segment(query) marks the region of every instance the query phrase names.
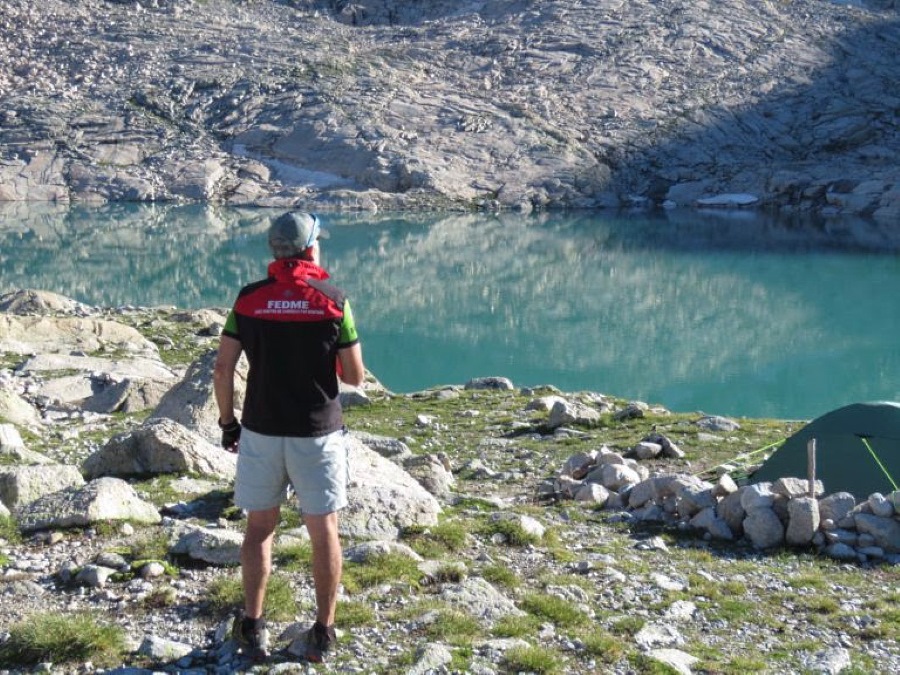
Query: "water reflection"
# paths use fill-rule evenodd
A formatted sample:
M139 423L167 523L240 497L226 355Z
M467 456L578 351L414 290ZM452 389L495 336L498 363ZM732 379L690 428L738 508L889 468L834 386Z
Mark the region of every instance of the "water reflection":
M862 220L812 224L741 214L669 214L659 217L604 218L592 217L329 215L324 218L332 233L323 263L354 300L370 367L389 387L403 392L484 375L506 375L519 384L553 383L566 390L586 389L662 403L674 409L758 416L811 417L855 400L900 399L896 381L900 352L895 346L900 320L889 295L900 279L900 268L890 234ZM0 209L0 291L18 287L44 287L96 305L169 304L190 307L230 305L237 287L262 275L268 255L263 241L270 211L193 207L118 205L98 209L11 205Z

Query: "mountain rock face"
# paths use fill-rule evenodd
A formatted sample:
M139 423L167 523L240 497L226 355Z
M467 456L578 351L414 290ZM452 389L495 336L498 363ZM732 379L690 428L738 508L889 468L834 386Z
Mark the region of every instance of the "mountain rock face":
M322 209L515 209L656 207L757 208L869 216L888 223L900 220L900 19L896 0L847 5L820 0L773 3L761 0L456 1L238 0L5 0L0 12L0 200L121 201L198 201Z

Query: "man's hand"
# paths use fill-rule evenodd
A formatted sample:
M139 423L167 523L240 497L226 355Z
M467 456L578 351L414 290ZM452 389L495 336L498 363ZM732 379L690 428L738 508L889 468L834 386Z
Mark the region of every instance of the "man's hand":
M224 425L219 419L219 426L222 432L221 440L221 444L224 449L230 452L237 452L238 448L238 444L241 434L241 425L235 418L230 422Z

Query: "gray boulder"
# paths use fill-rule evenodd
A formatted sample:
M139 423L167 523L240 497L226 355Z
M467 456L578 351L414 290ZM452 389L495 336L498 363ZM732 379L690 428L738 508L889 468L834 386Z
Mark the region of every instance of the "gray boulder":
M736 536L740 536L743 532L743 522L747 514L741 503L741 492L737 491L722 498L717 504L716 509L717 513L728 525L730 529Z
M707 431L719 432L728 431L735 431L741 429L740 424L733 420L720 416L705 416L695 422L698 427Z
M872 535L878 546L889 552L900 552L900 522L892 518L888 518L866 513L857 513L853 516L858 532Z
M660 663L672 669L680 675L689 675L693 672L692 666L697 663L700 659L688 653L678 649L670 648L659 648L657 649L650 649L647 654L649 658Z
M719 476L713 488L713 494L717 497L723 497L738 491L738 486L728 473Z
M774 494L783 496L792 499L796 497L804 497L808 496L809 490L809 481L805 479L793 477L782 477L775 481L771 486L771 490ZM821 481L816 480L814 486L815 495L822 495L824 492L824 487Z
M690 517L702 510L708 508L715 508L716 500L713 494L712 485L703 481L696 481L692 479L679 479L675 484L678 513L684 517Z
M15 450L22 449L25 447L24 442L20 434L14 425L10 424L0 424L0 454L9 455Z
M0 312L19 315L36 314L44 314L52 312L71 313L78 311L84 312L91 311L90 307L65 296L48 291L31 289L19 289L0 295Z
M784 527L775 512L769 508L755 508L749 512L743 523L743 529L745 534L756 548L763 549L775 547L784 543L785 534Z
M466 614L489 623L493 623L506 616L522 616L526 613L517 608L514 602L499 591L487 581L479 577L470 577L457 584L448 584L444 586L439 597Z
M734 535L727 522L716 514L715 508L709 507L697 513L690 521L692 526L705 531L709 533L713 538L727 540L732 540Z
M82 527L109 521L121 521L149 524L159 523L161 518L155 506L142 500L128 483L120 479L105 476L92 481L81 487L71 487L44 496L24 506L17 513L19 527L24 532L51 528Z
M339 527L342 535L362 539L396 539L403 528L413 525L436 525L441 508L438 501L404 469L370 449L353 436L347 435L351 477L348 494L349 504L340 514Z
M179 642L169 639L151 635L144 637L136 653L141 656L148 658L153 662L169 662L176 661L194 652L195 646L189 643Z
M423 558L411 548L407 545L394 541L367 541L352 546L344 550L344 558L352 562L361 563L369 562L381 556L393 554L407 557L413 560L421 562Z
M867 501L869 507L874 515L884 517L890 517L894 515L894 504L886 497L882 494L877 492L870 495Z
M403 462L403 467L430 493L443 502L447 502L451 498L455 480L452 474L435 454L411 456Z
M605 464L587 476L587 481L595 481L599 473L599 482L605 487L614 491L619 491L626 487L638 484L641 480L640 474L635 470L630 467L623 464Z
M430 675L431 673L442 672L450 664L453 659L453 653L445 645L434 643L430 643L417 648L414 658L415 660L412 666L405 671L405 675Z
M19 370L24 373L43 373L61 371L80 371L97 381L97 386L122 380L127 378L138 379L152 379L165 380L174 383L176 376L172 369L165 365L158 357L136 356L126 359L111 359L94 356L56 353L42 353L31 357L21 365Z
M126 432L112 438L99 450L88 457L82 465L86 477L148 475L176 473L199 474L234 479L236 465L236 455L225 451L172 419L153 419L140 428Z
M243 539L243 534L235 530L196 527L177 529L173 534L175 539L174 543L170 548L170 553L182 555L214 565L221 566L234 566L240 564L240 551Z
M468 381L465 385L465 389L476 390L501 390L510 391L514 390L514 384L507 378L490 376L492 377L484 377L474 378Z
M25 446L21 436L15 426L8 424L0 424L0 457L11 461L20 465L49 464L54 463L51 459L39 453L28 450Z
M401 463L406 459L412 456L412 452L404 442L394 438L372 434L355 430L351 430L349 434L357 439L366 446L384 457L388 458Z
M33 405L12 390L0 383L0 419L5 420L10 423L24 426L40 424L41 420L39 412Z
M158 359L158 347L135 329L115 321L74 317L20 316L0 314L0 352L4 351L19 354L94 352L105 350Z
M770 485L766 483L749 485L740 491L741 497L741 506L749 513L756 509L769 509L774 505L775 499L770 490Z
M649 502L657 500L657 491L656 484L659 479L656 477L651 477L634 485L628 494L628 506L633 509L638 508Z
M565 401L557 401L550 410L548 421L548 428L555 429L563 425L574 424L588 424L598 421L601 417L600 413L594 409L582 404Z
M786 533L786 541L788 545L803 546L810 544L819 528L820 518L818 502L815 498L807 497L794 497L788 504L789 521Z
M610 498L610 491L601 485L596 483L590 483L581 486L574 494L574 499L579 502L586 503L599 507L605 506Z
M181 381L169 390L151 414L149 419L169 418L194 431L212 443L218 443L221 436L217 423L219 416L213 390L213 368L217 352L214 348L206 352L190 365ZM242 354L235 375L235 408L242 409L248 365L246 359Z
M103 414L110 414L115 412L128 413L138 412L155 408L161 401L173 384L170 380L149 379L145 380L128 378L117 382L111 382L84 402L81 407L85 410Z
M43 496L66 488L83 486L85 482L78 468L70 465L54 464L0 467L0 500L9 508L14 511L27 504Z
M819 502L819 510L822 521L828 520L836 524L847 518L856 506L856 499L850 492L837 492L822 498Z
M640 460L645 460L652 459L658 456L662 453L663 448L660 444L647 441L641 441L634 446L633 451L636 458Z

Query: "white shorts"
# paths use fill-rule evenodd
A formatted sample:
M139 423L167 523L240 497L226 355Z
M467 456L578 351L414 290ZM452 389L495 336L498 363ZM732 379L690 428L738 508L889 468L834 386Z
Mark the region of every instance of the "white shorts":
M340 510L347 505L347 487L349 479L348 450L344 438L347 431L341 430L319 437L296 437L266 436L243 428L239 444L234 501L238 507L248 511L267 510L282 504L286 500L288 484L292 486L297 495L300 509L304 514L321 515Z

